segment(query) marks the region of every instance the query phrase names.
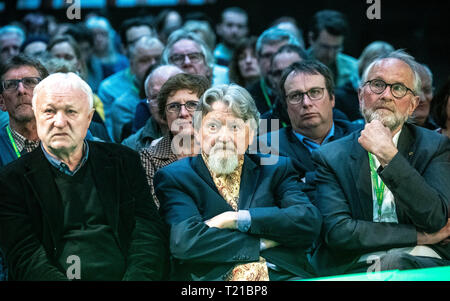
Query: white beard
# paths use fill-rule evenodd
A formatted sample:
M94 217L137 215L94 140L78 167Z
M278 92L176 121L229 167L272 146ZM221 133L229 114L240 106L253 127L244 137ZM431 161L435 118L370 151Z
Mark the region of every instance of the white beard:
M214 173L219 174L229 174L233 172L237 168L239 164L239 160L237 152L234 150L226 149L225 151L222 144L216 144L211 150L208 159L208 166Z
M408 116L404 116L398 113L394 107L394 112L390 112L385 110L378 110L370 108L366 108L363 103L361 106L361 111L364 118L367 123L369 123L374 120L379 120L385 127L389 128L392 132L404 124L408 118Z

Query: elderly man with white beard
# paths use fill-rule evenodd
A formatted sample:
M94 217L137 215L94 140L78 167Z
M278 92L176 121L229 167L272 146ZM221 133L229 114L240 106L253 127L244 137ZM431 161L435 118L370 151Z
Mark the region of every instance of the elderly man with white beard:
M313 277L312 269L307 258L307 253L318 236L321 228L321 217L317 208L313 206L302 191L303 185L288 158L280 157L272 165L264 164L263 155L250 153L248 148L256 132L259 116L255 103L248 92L242 87L235 85L223 85L208 89L203 95L193 119L196 139L201 150L198 156L179 160L159 170L154 177L155 192L161 204L160 211L170 228L170 248L173 259L172 280L286 280Z
M418 104L421 84L414 58L402 51L397 51L377 59L371 63L364 72L358 94L361 110L366 122L365 129L326 145L312 155L317 166L316 183L316 203L322 214L324 222L321 243L314 254L312 262L317 272L323 275L398 269L413 269L450 265L450 226L449 217L450 195L450 140L433 132L406 122Z

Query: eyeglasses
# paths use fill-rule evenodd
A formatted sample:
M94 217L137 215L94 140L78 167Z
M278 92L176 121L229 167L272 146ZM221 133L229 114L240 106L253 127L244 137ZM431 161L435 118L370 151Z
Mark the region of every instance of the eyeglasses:
M171 56L170 56L169 60L174 64L177 65L181 65L185 62L185 58L188 57L190 62L193 63L197 63L203 60L204 57L202 53L198 52L194 52L196 53L180 54L175 54Z
M404 97L407 93L409 91L415 96L416 96L415 92L408 88L404 85L400 83L389 84L380 79L373 79L375 80L370 80L365 82L364 85L369 84L370 89L373 93L380 94L384 92L387 86L390 86L390 90L392 95L396 98L400 98Z
M180 111L182 106L184 106L186 110L190 112L194 112L197 109L199 101L188 101L184 104L183 104L176 102L166 105L166 111L170 113L174 113L179 114Z
M302 103L304 100L304 94L308 95L309 99L312 101L316 101L322 99L324 95L324 92L325 88L317 87L315 87L305 92L297 91L295 91L286 96L287 101L291 104L295 104L294 105Z
M41 80L41 78L37 77L25 77L21 79L14 79L6 80L2 81L2 86L4 90L8 91L12 91L17 89L20 82L22 82L24 86L25 87L31 89L35 87Z

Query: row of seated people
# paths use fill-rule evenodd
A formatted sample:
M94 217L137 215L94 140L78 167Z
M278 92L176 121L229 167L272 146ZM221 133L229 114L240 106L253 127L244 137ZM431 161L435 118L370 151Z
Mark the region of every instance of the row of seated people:
M358 95L364 125L332 118L335 103L333 74L329 68L316 60L306 60L292 64L282 72L280 80L281 97L291 124L279 131L261 132L260 114L253 98L245 88L237 85L213 85L203 76L185 73L175 66L159 66L147 79L149 87L158 70L165 76L152 108L152 120L166 124L159 137L137 153L129 148L112 143L100 142L89 136L89 129L95 110L93 93L88 84L74 73L57 73L50 75L38 61L18 55L3 65L0 71L2 85L0 103L9 113L9 123L1 137L3 141L1 155L8 153L7 164L0 171L0 247L9 279L64 280L291 280L367 271L376 256L381 270L419 268L450 265L449 235L450 175L450 140L445 135L411 124L408 120L418 105L421 92L419 65L412 57L401 51L395 51L373 60L364 71ZM29 131L36 139L26 139L21 133Z

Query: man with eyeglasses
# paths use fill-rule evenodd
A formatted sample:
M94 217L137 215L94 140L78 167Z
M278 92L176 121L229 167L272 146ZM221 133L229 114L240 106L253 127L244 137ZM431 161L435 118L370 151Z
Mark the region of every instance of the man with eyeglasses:
M330 68L334 76L336 89L350 83L356 90L358 83L358 78L357 61L356 59L341 52L343 48L345 35L348 29L348 25L344 15L338 11L330 10L323 10L318 12L313 16L308 35L308 39L310 44L308 51L310 57L318 60Z
M270 146L270 150L283 156L290 157L302 180L308 184L313 183L315 167L311 159L311 153L323 145L347 135L362 127L341 119L334 119L333 108L335 103L334 94L334 84L331 72L325 65L317 61L307 60L291 64L283 73L280 80L281 96L291 125L259 137L260 143Z
M39 140L36 129L36 123L31 104L34 87L49 74L44 66L38 61L25 56L20 55L12 58L0 66L1 91L0 98L0 110L8 112L9 118L9 124L0 129L0 167L20 157L24 154L33 150L39 145Z
M312 259L317 272L324 275L399 269L401 270L450 265L450 222L449 218L450 196L450 140L434 132L405 122L418 105L421 83L414 58L402 51L395 51L373 61L364 71L358 95L362 114L366 122L364 129L323 147L313 154L313 160L316 165L316 203L324 218L323 238Z

